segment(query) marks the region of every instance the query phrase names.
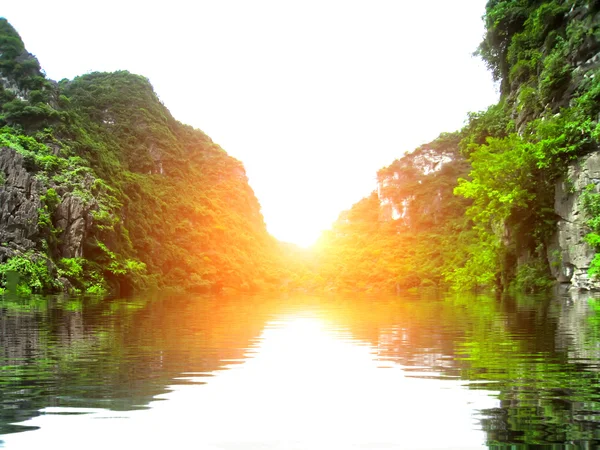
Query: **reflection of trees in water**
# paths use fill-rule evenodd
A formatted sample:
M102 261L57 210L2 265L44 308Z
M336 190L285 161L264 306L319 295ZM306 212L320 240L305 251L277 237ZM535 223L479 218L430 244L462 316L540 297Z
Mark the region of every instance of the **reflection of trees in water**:
M144 408L156 395L166 392L173 379L183 372L211 372L224 367L225 360L244 359L247 348L253 345L269 318L308 310L316 311L341 333L341 337L370 343L379 360L404 366L407 371L430 372L431 376L454 377L476 381L470 388L500 391L500 408L484 411L481 423L491 443L562 443L567 441L593 443L598 433L600 374L598 370L600 322L585 301L552 300L536 298L502 299L483 297L452 296L445 298L398 298L350 299L337 297L273 299L255 298L168 298L116 300L111 301L40 299L26 303L4 301L0 316L0 353L3 368L0 380L0 432L17 431L7 423L22 421L38 414L39 409L49 406L77 406L125 409Z
M558 331L556 336L557 348L567 353L569 361L600 361L600 337L597 332L598 327L594 325L598 322L596 318L596 311L589 306L587 296L573 301L567 300L561 304L560 314L558 314ZM598 367L590 366L588 370L598 370Z
M443 372L447 374L455 368L455 364L452 358L451 349L449 349L448 341L444 340L447 337L443 333L432 331L430 344L420 348L416 347L410 328L404 327L400 327L396 325L381 330L377 343L377 358L384 361L392 361L408 368L414 367L435 372Z
M542 300L519 307L512 313L527 319L529 328L514 327L515 321L509 321L510 327L504 345L514 345L514 353L503 358L505 369L497 374L487 375L490 379L499 381L501 408L493 411L487 411L484 426L491 442L541 444L570 442L584 447L598 443L600 415L600 375L597 370L598 356L596 349L590 349L589 344L598 345L586 338L593 331L588 320L593 313L587 305L587 299L578 299L557 298L550 300ZM489 362L483 359L479 366L490 366Z
M481 423L491 444L524 443L528 444L572 442L590 444L600 437L600 391L600 376L598 372L600 332L595 331L592 320L596 313L588 307L587 299L574 301L562 298L547 299L531 297L496 299L492 298L456 296L441 300L421 299L375 302L344 317L355 338L371 341L379 359L400 364L409 372L432 372L432 376L455 377L479 382L470 388L499 391L500 408L484 411Z
M0 347L3 369L0 378L0 434L24 429L7 424L23 421L39 414L38 410L49 406L92 407L126 410L143 408L158 394L165 393L175 377L184 371L211 372L224 366L223 360L241 358L251 339L259 334L264 324L258 307L249 314L253 302L243 305L233 299L178 298L174 299L134 299L99 302L90 300L37 299L33 307L28 301L4 302L0 315Z

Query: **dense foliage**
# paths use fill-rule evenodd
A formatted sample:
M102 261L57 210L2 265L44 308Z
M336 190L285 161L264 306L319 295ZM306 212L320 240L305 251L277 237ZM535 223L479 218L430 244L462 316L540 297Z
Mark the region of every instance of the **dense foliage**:
M0 145L22 154L28 169L42 185L37 218L39 233L35 248L13 248L0 241L0 256L9 254L0 267L1 283L7 283L7 273L16 271L25 277L27 287L42 290L70 287L89 293L167 285L196 290L253 290L274 286L311 290L395 290L446 285L462 289L510 287L531 292L549 287L563 256L556 249L558 215L554 206L558 182L568 185L567 167L598 149L600 131L600 2L585 0L489 0L485 11L486 34L476 53L486 62L500 86L501 101L484 111L470 114L463 130L443 134L378 171L378 190L341 214L333 228L322 236L315 254L275 242L266 232L257 200L248 185L243 166L202 133L176 121L161 103L145 78L125 72L94 73L56 83L46 79L36 59L26 51L18 35L5 20L0 20ZM580 197L584 217L582 229L587 245L600 250L600 205L598 183L593 180ZM83 242L78 248L72 225L65 217L65 211L79 210L84 221ZM589 276L600 278L600 256L590 263ZM9 175L0 171L0 190Z
M445 273L455 266L457 260L464 260L463 252L457 248L457 234L464 232L464 236L471 235L470 225L463 215L469 202L452 194L457 178L468 173L468 165L458 150L459 133L442 135L433 142L423 146L378 172L379 190L356 204L347 212L342 213L332 229L324 234L319 243L320 263L319 269L326 289L359 290L394 290L437 285L444 281Z
M491 132L485 142L470 143L463 148L473 165L469 180L460 180L456 193L473 199L473 205L468 212L483 238L481 242L492 241L495 248L491 253L496 260L479 272L502 274L505 284L512 279L521 287L532 290L546 285L545 275L549 274L548 245L555 229L554 192L557 179L565 174L567 164L596 149L598 144L598 122L600 86L596 61L600 50L600 24L597 19L600 6L597 2L571 0L567 1L490 1L487 6L486 19L487 34L478 51L500 82L502 98L499 105L508 121L501 133Z
M201 131L179 123L158 99L147 79L124 71L112 73L92 73L56 83L45 78L36 59L26 51L19 36L6 20L0 19L0 72L4 78L0 86L0 147L14 150L24 156L28 171L41 183L40 199L42 206L38 211L39 238L34 249L11 248L8 261L0 261L0 285L6 282L5 272L16 271L22 275L21 289L39 291L66 289L88 292L126 291L154 287L173 287L190 290L255 290L276 285L281 279L276 262L277 243L267 234L258 202L249 186L243 165L230 156ZM72 216L75 209L86 226L76 231ZM79 240L83 242L74 250L68 247Z
M448 283L458 288L513 287L531 292L550 286L549 242L556 230L557 217L553 206L556 181L565 175L567 164L597 149L599 137L600 87L599 69L600 55L600 3L582 0L533 1L529 0L489 0L485 14L486 34L477 52L488 65L501 89L501 101L484 112L471 114L465 127L454 135L442 135L439 139L408 154L378 174L380 190L358 203L338 220L331 233L323 239L325 277L334 288L371 289ZM590 218L587 242L599 249L600 211L595 194L599 189L594 183L583 200ZM453 161L425 173L417 161L425 150L442 159L447 154ZM590 272L593 277L600 274L600 260L594 260ZM389 207L395 208L395 216L390 218ZM460 201L451 194L457 195L470 201Z

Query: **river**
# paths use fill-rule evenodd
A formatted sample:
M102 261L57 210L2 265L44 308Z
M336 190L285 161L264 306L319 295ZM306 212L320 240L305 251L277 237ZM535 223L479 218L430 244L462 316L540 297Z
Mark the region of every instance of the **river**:
M8 449L127 449L325 449L525 449L553 443L553 449L595 448L600 442L600 302L582 297L576 300L558 296L505 298L433 293L399 296L324 296L288 295L215 297L151 295L126 299L42 297L1 299L0 447Z

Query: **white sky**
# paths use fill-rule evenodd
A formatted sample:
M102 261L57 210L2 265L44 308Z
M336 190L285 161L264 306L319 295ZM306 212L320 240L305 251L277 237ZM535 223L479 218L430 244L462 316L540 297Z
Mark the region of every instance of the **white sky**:
M433 0L423 1L389 0L339 1L231 0L151 2L125 1L82 2L76 1L20 0L1 4L0 13L19 31L28 50L35 54L49 77L57 80L95 71L128 70L148 77L161 99L176 118L206 132L231 155L243 161L252 186L260 202L269 231L278 238L308 246L336 219L339 213L374 190L376 171L415 147L436 137L441 131L453 131L461 127L468 111L478 111L497 101L497 91L483 63L471 56L483 36L484 0Z

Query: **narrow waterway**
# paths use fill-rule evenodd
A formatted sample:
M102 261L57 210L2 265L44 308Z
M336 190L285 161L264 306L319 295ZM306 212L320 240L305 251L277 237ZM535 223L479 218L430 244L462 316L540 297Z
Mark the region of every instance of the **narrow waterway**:
M2 298L0 321L0 440L6 449L58 448L62 449L139 448L258 449L436 449L523 448L527 445L555 444L555 448L591 448L600 443L600 307L585 298L529 297L496 299L484 296L439 295L433 294L401 297L274 296L258 297L149 296L130 299Z

